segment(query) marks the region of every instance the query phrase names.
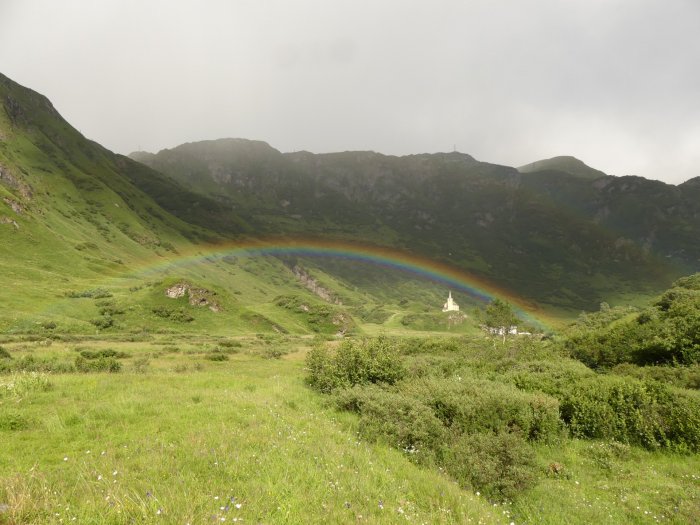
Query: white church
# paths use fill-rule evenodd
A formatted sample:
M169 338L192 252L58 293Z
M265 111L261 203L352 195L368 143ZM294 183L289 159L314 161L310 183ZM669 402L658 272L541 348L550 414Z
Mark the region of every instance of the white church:
M448 302L444 303L442 311L445 312L455 311L459 311L459 306L453 299L451 295L451 291L449 291L447 301Z

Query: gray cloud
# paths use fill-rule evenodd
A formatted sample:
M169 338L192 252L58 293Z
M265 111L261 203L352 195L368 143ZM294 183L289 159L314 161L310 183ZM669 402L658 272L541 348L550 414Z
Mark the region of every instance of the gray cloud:
M400 154L458 149L490 162L517 165L560 154L573 154L596 168L615 174L636 174L677 183L700 174L700 4L695 0L523 0L432 1L386 0L158 1L0 0L0 72L51 97L58 110L87 136L123 154L139 148L154 151L189 141L230 136L261 139L284 151L303 149L318 152L361 149Z

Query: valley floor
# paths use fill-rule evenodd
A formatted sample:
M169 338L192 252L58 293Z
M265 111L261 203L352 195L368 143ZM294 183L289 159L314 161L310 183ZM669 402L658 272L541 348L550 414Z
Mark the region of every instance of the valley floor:
M304 356L313 341L307 338L246 338L221 340L164 335L141 341L89 339L48 343L17 338L2 345L17 359L33 356L61 359L113 350L122 366L120 373L32 373L0 375L0 524L115 523L390 523L683 523L700 514L700 456L653 453L635 449L626 457L614 456L606 443L572 440L555 445L538 445L537 453L544 472L555 462L565 465L563 471L546 477L536 487L512 503L496 504L461 488L439 472L417 467L400 451L358 440L356 415L337 412L304 384Z
M218 522L267 523L461 523L503 523L501 512L479 497L463 491L437 473L421 470L393 450L357 441L352 419L323 406L321 398L303 385L303 340L297 340L283 360L266 358L269 349L263 341L243 342L241 351L223 362L204 360L199 353L207 344L195 341L164 344L93 341L76 345L97 351L106 347L134 355L125 362L148 358L148 363L126 363L121 374L49 374L50 389L16 397L0 397L0 410L5 420L0 431L3 443L0 453L0 524L29 523L209 523ZM4 346L17 355L44 350L56 355L73 352L75 344L47 347L24 343ZM7 422L13 414L17 416L15 426ZM0 383L6 383L10 376L0 376Z

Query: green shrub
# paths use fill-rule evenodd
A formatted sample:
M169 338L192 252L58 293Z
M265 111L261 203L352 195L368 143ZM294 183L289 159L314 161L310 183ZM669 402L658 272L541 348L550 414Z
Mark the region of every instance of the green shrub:
M593 438L618 441L652 449L668 447L683 451L700 451L700 399L678 392L671 393L668 387L654 381L640 381L629 377L599 376L574 384L561 403L561 415L575 437Z
M18 359L10 360L0 360L0 372L23 372L21 371L31 372L69 373L75 371L74 366L70 363L60 361L56 358L46 359L37 359L32 354Z
M219 341L219 346L226 348L238 348L242 347L242 343L240 341L232 340L222 340L224 341Z
M107 304L99 307L98 311L99 311L100 315L105 316L112 316L124 314L124 310L120 307L113 304Z
M434 337L430 338L414 339L406 341L403 348L405 354L422 353L436 354L445 353L453 353L464 349L464 340L455 337L443 338L438 338Z
M375 386L365 387L356 387L339 391L336 401L338 407L360 412L359 430L361 437L370 441L379 441L404 451L412 460L423 463L430 462L441 449L447 437L447 430L429 407L419 400L409 396L383 390Z
M441 420L445 426L460 434L467 434L487 432L500 433L518 433L525 439L547 441L560 437L563 429L559 416L559 404L556 399L545 394L523 392L510 385L490 381L461 378L444 379L436 378L426 378L399 384L399 390L407 395L420 400L432 409L437 418Z
M170 319L178 323L188 323L193 321L194 317L187 312L184 308L179 308L171 313Z
M84 373L99 372L117 373L121 371L122 367L121 363L114 357L100 357L96 359L86 359L82 355L75 358L75 367L76 371Z
M171 320L175 322L182 323L187 323L193 321L194 317L189 314L184 308L175 309L164 306L159 306L152 308L152 312L159 317Z
M0 348L0 359L12 359L12 357L10 353L4 348L1 345Z
M286 352L282 349L273 347L269 347L264 349L262 356L267 359L279 359L288 352Z
M634 377L641 380L655 380L667 385L671 385L682 388L693 389L700 389L700 364L696 364L687 366L673 366L669 365L653 366L640 366L629 363L618 364L610 371L617 375Z
M208 351L212 352L230 355L237 354L241 352L240 348L236 348L226 347L217 346L212 348Z
M553 396L559 398L569 389L572 384L588 377L594 377L595 373L578 361L570 359L561 358L554 360L541 360L517 363L509 370L503 374L503 380L514 384L518 389L530 392L540 391Z
M118 351L111 349L104 349L102 350L93 351L89 350L81 350L80 355L86 359L91 360L91 359L108 358L112 357L115 358L126 358L130 357L130 354L124 352Z
M336 388L353 386L357 384L380 383L393 384L405 375L405 370L399 354L399 347L383 337L378 339L345 340L337 349L332 350L325 346L317 346L309 352L306 363L308 371L307 380L310 385L321 392L330 392Z
M114 324L114 319L109 315L103 315L103 316L96 318L90 320L90 323L100 329L106 329L112 327Z
M607 323L580 324L574 328L572 335L563 342L563 346L574 357L582 361L592 368L610 368L621 363L632 363L640 365L661 364L678 364L689 365L700 362L700 291L696 287L700 274L676 281L673 288L666 291L653 306L630 318L609 318L601 306L601 314L593 314L594 317L602 317Z
M221 352L217 351L211 351L204 355L205 359L212 361L225 361L229 360L229 356Z
M510 500L536 484L538 471L533 450L521 437L508 433L481 433L461 437L453 443L446 453L445 470L451 475L464 487L479 491L492 500Z

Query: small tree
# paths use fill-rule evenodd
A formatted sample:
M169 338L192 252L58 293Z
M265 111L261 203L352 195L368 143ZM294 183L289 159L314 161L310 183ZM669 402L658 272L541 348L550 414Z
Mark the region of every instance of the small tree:
M511 306L508 302L498 299L494 299L486 308L485 316L486 320L486 325L493 333L501 333L503 337L504 342L511 327L518 326L520 321L515 314Z

